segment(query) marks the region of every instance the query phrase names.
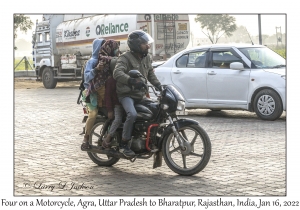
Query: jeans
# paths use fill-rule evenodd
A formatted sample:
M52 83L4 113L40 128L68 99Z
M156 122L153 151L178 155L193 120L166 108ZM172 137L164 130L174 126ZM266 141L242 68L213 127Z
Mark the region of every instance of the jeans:
M114 119L111 125L108 134L109 132L110 136L114 136L117 129L122 123L122 121L123 109L121 105L115 105L114 110Z
M135 100L129 97L122 97L124 98L119 98L119 100L123 107L127 115L126 120L123 127L122 139L126 141L127 141L131 140L131 136L133 128L133 125L137 117L137 113L134 106Z

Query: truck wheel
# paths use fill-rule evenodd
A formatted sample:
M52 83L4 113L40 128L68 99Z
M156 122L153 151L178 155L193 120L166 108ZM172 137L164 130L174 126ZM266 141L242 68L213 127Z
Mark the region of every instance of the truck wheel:
M54 78L54 72L48 67L46 67L43 72L42 77L43 84L46 89L52 89L56 87L57 83L57 79Z
M280 98L276 92L270 89L264 89L260 91L259 91L255 97L254 100L254 109L259 118L263 119L264 120L268 120L272 121L278 119L281 115L283 111L283 108L282 103Z

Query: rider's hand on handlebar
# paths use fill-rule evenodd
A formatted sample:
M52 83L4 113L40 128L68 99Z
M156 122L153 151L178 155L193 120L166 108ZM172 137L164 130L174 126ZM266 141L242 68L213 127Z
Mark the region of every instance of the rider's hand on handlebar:
M162 86L161 85L157 85L156 87L155 85L155 90L158 91L162 91Z

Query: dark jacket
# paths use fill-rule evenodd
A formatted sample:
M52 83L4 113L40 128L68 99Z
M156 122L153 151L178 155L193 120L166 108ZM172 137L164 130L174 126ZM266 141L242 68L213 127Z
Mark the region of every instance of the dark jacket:
M126 52L121 55L118 59L113 74L114 79L117 81L117 93L118 97L131 97L131 98L140 100L145 96L146 90L143 88L139 90L135 89L135 90L131 89L128 83L129 78L128 72L131 70L139 70L142 75L146 77L149 82L154 86L159 86L160 82L159 81L154 73L151 63L150 55L149 54L145 57L142 59L138 58L136 55L131 52Z

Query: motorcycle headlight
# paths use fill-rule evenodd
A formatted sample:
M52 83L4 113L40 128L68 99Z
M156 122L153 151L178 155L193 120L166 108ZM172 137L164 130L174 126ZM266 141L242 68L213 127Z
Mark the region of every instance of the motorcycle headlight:
M166 104L161 104L161 108L164 110L166 110L170 107Z
M177 107L177 111L181 111L185 109L185 102L183 101L178 101Z

